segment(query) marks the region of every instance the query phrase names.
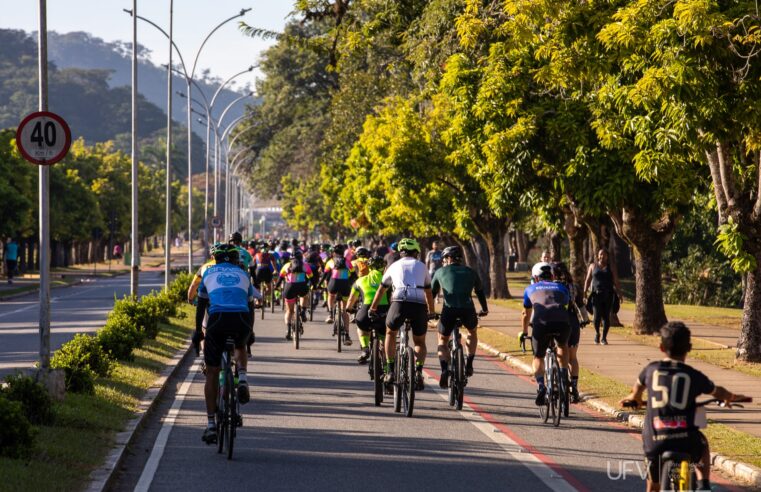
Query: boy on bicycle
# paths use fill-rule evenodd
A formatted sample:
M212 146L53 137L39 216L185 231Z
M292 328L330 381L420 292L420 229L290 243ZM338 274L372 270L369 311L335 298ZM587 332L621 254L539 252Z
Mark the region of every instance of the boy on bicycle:
M661 462L659 457L667 451L689 453L694 463L699 464L695 471L699 482L699 490L710 490L710 455L708 442L695 424L696 398L703 394L709 394L729 405L734 401L745 399L743 395L734 395L723 387L717 386L703 373L685 364L686 355L692 349L689 329L683 322L670 322L660 329L661 339L660 349L667 355L665 359L648 364L641 372L629 395L619 402L621 406L639 407L646 404L642 399L645 389L649 395L643 429L643 445L648 470L647 491L660 491Z

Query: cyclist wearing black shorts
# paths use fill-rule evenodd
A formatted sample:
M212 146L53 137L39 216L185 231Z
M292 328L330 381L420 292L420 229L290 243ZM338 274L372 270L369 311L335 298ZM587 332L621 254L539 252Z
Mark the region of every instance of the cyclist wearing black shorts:
M380 300L378 305L377 316L370 317L369 309L377 291L381 285L385 263L384 257L376 256L366 262L369 273L357 279L352 288L352 292L347 303L347 311L351 310L359 300L360 306L356 315L356 320L361 352L357 360L360 364L366 363L370 357L370 330L375 330L380 340L385 339L385 330L384 319L388 311L389 303L387 296Z
M321 283L322 284L329 279L327 286L328 294L328 308L332 314L335 303L337 294L347 300L350 295L353 281L354 269L352 265L344 256L346 249L344 246L339 244L333 248L332 257L326 262ZM344 326L348 327L349 323L349 318L347 313L343 312L340 315L344 316ZM334 322L331 313L325 321L330 324ZM351 341L347 330L346 345L350 345Z
M198 327L193 336L193 343L197 348L204 339L204 359L206 366L205 396L208 420L208 424L202 438L208 445L216 441L216 428L215 417L221 360L227 338L232 337L235 343L235 358L239 376L238 396L240 403L248 403L250 396L246 373L247 365L247 356L245 348L251 332L252 318L249 306L255 298L261 298L261 294L254 288L246 271L238 267L238 249L232 245L223 245L216 249L214 255L216 263L205 270L199 288L199 296L204 295L208 297L208 322L205 335Z
M283 266L280 272L277 287L284 281L283 298L286 303L285 317L284 320L287 330L286 339L291 341L292 337L291 329L293 319L295 312L295 305L298 301L302 307L301 316L301 321L306 323L306 302L311 278L313 274L310 265L304 262L303 254L299 248L293 254L291 260Z
M558 351L561 377L563 381L568 381L568 353L567 346L570 330L567 306L570 300L570 295L566 287L559 283L553 282L552 265L540 261L532 269L532 277L535 282L527 287L524 292L522 325L524 335L528 335L528 326L532 325L533 366L534 374L538 388L535 402L538 407L544 404L546 394L544 356L552 338L556 340Z
M580 318L580 309L578 306L583 305L583 297L577 288L569 270L563 262L552 263L554 279L568 289L570 296L568 307L569 324L570 330L568 342L568 346L569 368L571 381L570 388L571 402L578 403L580 399L578 388L578 383L580 371L580 366L578 358L578 350L582 325Z
M690 453L693 463L699 464L695 471L700 481L699 490L710 490L710 454L707 440L696 425L696 398L702 394L709 394L729 405L734 401L745 399L744 395L735 395L721 386L717 386L701 372L685 364L686 355L692 349L689 328L681 322L670 322L660 329L661 339L660 349L668 357L664 360L651 362L641 372L629 395L619 403L623 406L645 406L642 397L646 389L648 396L646 415L643 428L643 446L648 470L647 491L660 491L660 456L666 451Z
M320 281L323 269L324 269L324 263L320 253L320 245L316 244L312 244L305 258L306 263L311 267L313 274L311 281L312 281L312 287L316 288Z
M416 367L415 382L417 389L422 390L424 386L422 371L427 351L426 342L427 324L429 313L434 313L434 305L431 289L431 279L425 264L418 260L420 253L420 246L414 239L404 238L397 243L401 258L389 266L383 276L382 284L375 296L369 311L377 312L380 302L387 290L392 289L391 302L386 318L386 334L385 347L387 362L385 369L385 383L390 384L394 379L393 366L396 354L396 334L404 324L406 319L410 319L416 358Z
M462 320L462 324L468 331L466 343L467 358L465 369L467 376L473 376L473 364L478 343L477 332L478 318L471 295L475 291L481 307L481 315L488 314L488 308L481 280L476 271L462 264L463 260L462 250L458 246L446 247L442 254L443 267L436 271L432 280L432 295L435 299L439 292L443 292L444 302L438 325L438 353L442 371L439 385L443 388L448 388L448 367L450 354L447 346L458 319Z

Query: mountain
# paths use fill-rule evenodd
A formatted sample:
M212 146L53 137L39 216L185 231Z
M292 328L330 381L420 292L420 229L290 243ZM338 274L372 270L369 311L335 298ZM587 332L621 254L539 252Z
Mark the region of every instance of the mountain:
M49 57L59 68L77 68L105 70L111 71L108 83L111 88L131 85L131 43L119 42L108 42L84 32L57 33L49 32ZM155 65L146 59L149 51L142 49L139 54L138 69L138 91L149 101L166 112L166 96L167 86L166 69ZM218 117L227 105L250 89L243 87L240 91L228 90L229 85L218 94L214 115ZM196 81L201 87L209 100L223 81L212 77L208 73L196 74ZM186 100L174 94L172 116L177 121L186 122ZM225 118L225 122L231 122L243 113L245 105L241 102L230 109ZM186 92L186 82L184 77L174 76L173 81L174 91ZM193 119L193 131L205 139L206 126L197 123L197 114ZM202 100L194 86L195 99ZM203 112L201 108L194 104L194 109ZM180 64L175 55L175 64ZM185 62L192 63L192 59Z

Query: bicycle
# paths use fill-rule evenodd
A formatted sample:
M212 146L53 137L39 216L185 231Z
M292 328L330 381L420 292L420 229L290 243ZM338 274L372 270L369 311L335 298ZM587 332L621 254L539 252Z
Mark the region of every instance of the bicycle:
M288 331L292 336L295 348L297 351L300 347L300 339L303 334L303 324L301 316L302 314L302 308L299 297L297 298L295 303L294 310L294 317L288 327Z
M379 315L369 315L372 325L370 331L370 360L368 366L368 373L371 381L373 381L375 406L380 406L384 399L385 390L383 381L384 377L383 369L386 362L385 351L383 341L378 335L375 324L379 322L381 329L385 329L385 325L384 318Z
M270 283L269 292L271 312L273 315L275 312L275 303L276 299L275 284L275 280L273 279Z
M667 451L660 455L661 470L659 481L661 491L693 491L697 483L697 479L692 458L690 453ZM715 404L721 408L729 408L724 401L715 398L696 403L695 425L700 429L706 428L708 423L706 415L706 406ZM744 408L738 402L753 402L752 398L747 397L732 402L732 407ZM640 407L639 401L628 401L623 406L636 409Z
M464 398L464 390L467 385L467 378L465 370L465 361L464 350L461 341L461 335L459 330L463 325L462 318L457 318L455 322L455 326L448 343L448 347L450 354L448 370L450 375L448 389L448 401L450 406L455 406L457 410L462 410ZM485 313L478 313L478 317L484 317ZM433 319L440 319L438 315Z
M547 383L546 404L539 407L540 415L545 423L552 417L552 422L555 427L559 426L561 419L561 415L568 418L569 412L569 395L567 382L562 380L557 354L557 345L553 336L545 354L545 374L547 378Z
M394 362L394 368L395 380L393 384L394 407L394 411L399 413L403 407L405 416L411 417L413 414L415 395L415 356L413 348L409 344L409 332L411 329L411 320L405 318L404 327L400 332L397 344L396 358Z
M242 420L240 416L240 405L237 392L238 387L235 364L233 356L234 350L234 340L228 337L225 343L225 349L222 355L222 366L219 377L219 388L216 417L217 425L217 434L218 454L226 450L228 460L232 459L237 427L242 426Z
M316 287L311 290L310 296L309 317L309 321L313 321L314 312L316 308L322 300L323 289Z
M333 307L332 314L334 331L334 335L337 339L337 349L340 354L342 351L342 346L349 338L348 327L344 326L343 311L344 313L344 299L340 294L336 294L335 302Z

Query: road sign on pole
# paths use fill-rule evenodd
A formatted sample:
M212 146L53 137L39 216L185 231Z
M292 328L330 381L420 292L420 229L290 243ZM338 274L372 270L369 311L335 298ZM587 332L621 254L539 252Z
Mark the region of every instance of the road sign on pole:
M222 225L222 221L220 217L218 216L213 216L210 221L210 225L214 228L217 229L221 227Z
M71 144L71 134L68 124L59 115L46 111L39 111L29 115L19 124L16 134L16 141L19 151L26 160L37 165L52 165L63 159L67 154Z

